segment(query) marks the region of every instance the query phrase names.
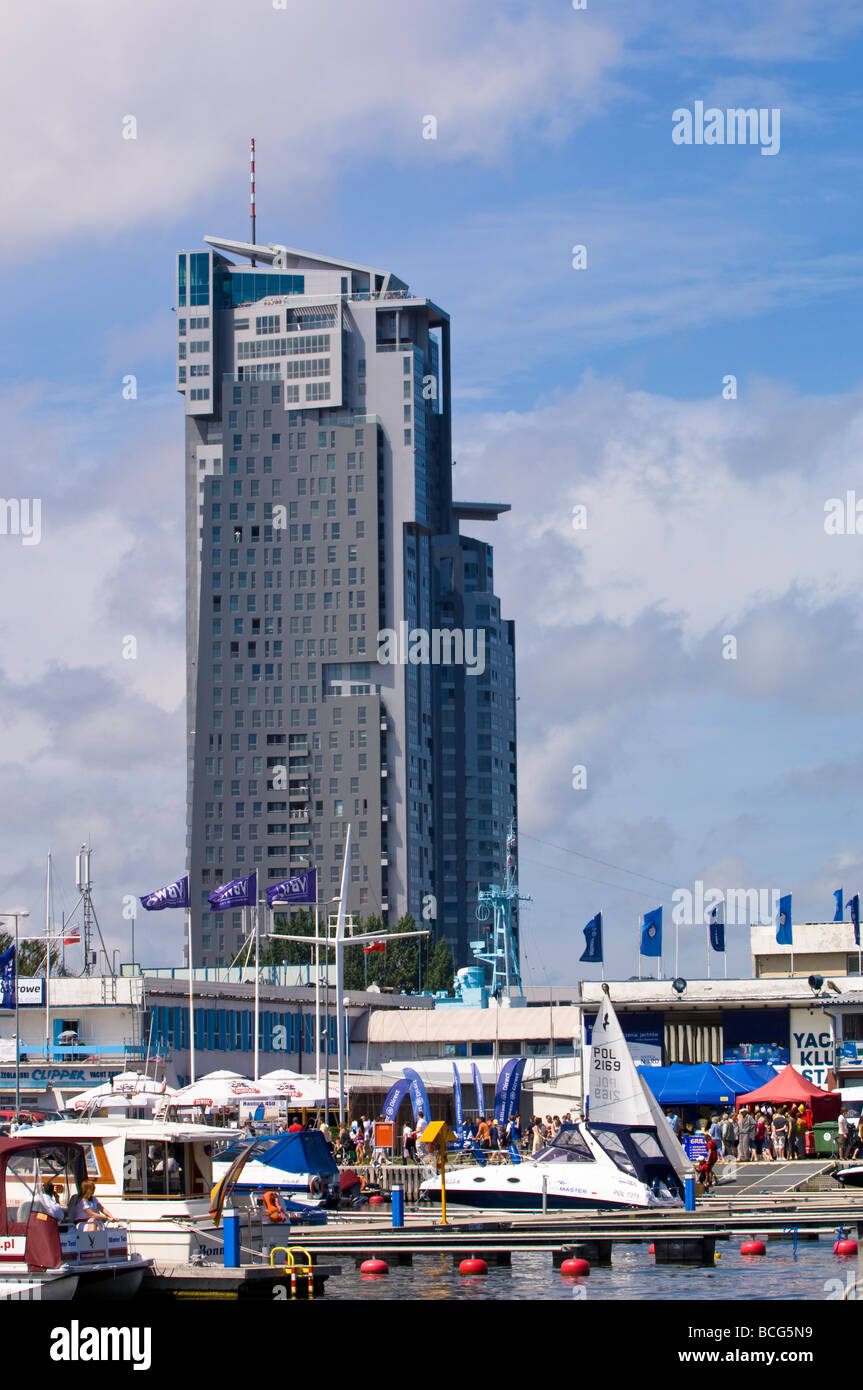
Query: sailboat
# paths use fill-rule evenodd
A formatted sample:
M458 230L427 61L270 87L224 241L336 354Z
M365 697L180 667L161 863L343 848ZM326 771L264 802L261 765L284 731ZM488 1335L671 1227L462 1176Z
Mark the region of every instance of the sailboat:
M551 1209L644 1208L681 1206L684 1201L684 1179L692 1168L661 1109L636 1070L606 985L604 995L594 1027L589 1074L589 1121L564 1125L539 1153L520 1162L449 1168L446 1177L446 1204L486 1209L526 1210ZM422 1184L421 1195L439 1199L441 1184L439 1175Z

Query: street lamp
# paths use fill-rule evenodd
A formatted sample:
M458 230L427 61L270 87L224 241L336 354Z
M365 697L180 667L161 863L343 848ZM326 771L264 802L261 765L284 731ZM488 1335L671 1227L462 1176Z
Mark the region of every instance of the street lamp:
M15 1073L16 1087L16 1102L15 1106L16 1118L16 1124L20 1122L20 1050L18 978L19 974L19 918L28 918L30 913L26 910L20 909L5 912L1 915L5 918L12 917L15 922L15 952L14 956L15 970L14 974L15 982L15 1029L16 1051L16 1069Z

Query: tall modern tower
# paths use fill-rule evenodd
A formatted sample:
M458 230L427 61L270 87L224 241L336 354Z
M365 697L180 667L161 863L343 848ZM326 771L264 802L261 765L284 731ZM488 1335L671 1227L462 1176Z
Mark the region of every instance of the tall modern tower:
M394 922L406 911L446 934L460 965L470 960L467 942L477 937L476 889L503 877L506 832L517 799L514 634L494 594L491 546L458 533L461 521L495 519L507 506L452 501L449 318L390 273L274 245L263 246L205 237L209 250L180 253L177 272L178 386L186 411L188 796L187 840L196 963L215 965L230 959L241 945L241 913L210 914L206 899L217 885L258 868L260 889L314 863L322 900L338 894L347 822L353 825L348 911Z

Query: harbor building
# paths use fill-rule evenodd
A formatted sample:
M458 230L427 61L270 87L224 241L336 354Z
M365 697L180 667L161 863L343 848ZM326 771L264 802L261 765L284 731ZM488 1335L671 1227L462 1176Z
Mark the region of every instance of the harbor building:
M338 893L347 822L354 826L346 911L394 923L407 912L447 936L457 965L467 964L478 889L504 877L507 832L517 802L514 632L494 591L492 547L460 533L462 522L495 520L506 504L452 500L450 317L391 272L287 248L205 237L208 249L180 252L177 265L177 388L186 402L187 842L195 965L214 966L232 959L243 942L240 911L210 915L207 900L214 887L258 869L259 891L312 864L317 868L321 903Z

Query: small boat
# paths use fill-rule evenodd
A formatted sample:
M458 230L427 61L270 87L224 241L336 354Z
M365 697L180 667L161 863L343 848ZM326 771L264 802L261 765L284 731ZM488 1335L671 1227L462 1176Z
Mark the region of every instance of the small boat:
M830 1175L845 1188L863 1188L863 1165L856 1164L845 1168L835 1167Z
M94 1230L82 1230L51 1215L42 1199L42 1183L48 1178L65 1199L67 1209L74 1203L87 1174L86 1150L78 1143L30 1135L0 1140L0 1300L66 1301L92 1297L118 1299L133 1298L152 1262L128 1250L126 1231L120 1226L103 1226Z
M516 1162L448 1167L446 1174L446 1203L485 1209L526 1210L571 1209L680 1207L684 1200L684 1178L693 1170L656 1101L637 1072L606 988L594 1028L589 1077L589 1121L564 1126L536 1156ZM441 1183L439 1174L423 1183L420 1196L440 1200Z
M96 1194L111 1214L124 1224L130 1249L142 1258L155 1260L159 1265L192 1263L221 1258L224 1238L210 1216L210 1192L214 1182L212 1157L218 1148L238 1137L241 1131L191 1123L174 1123L117 1116L109 1118L96 1117L50 1122L34 1132L42 1140L76 1142L85 1154L85 1173L96 1185ZM7 1178L8 1201L25 1201L26 1191L16 1190L13 1178Z
M232 1192L258 1194L271 1190L295 1202L316 1204L339 1189L340 1171L321 1132L317 1130L304 1131L263 1136L254 1140L244 1139L231 1144L213 1159L213 1181L222 1180L236 1161L249 1152L236 1181L232 1183Z

